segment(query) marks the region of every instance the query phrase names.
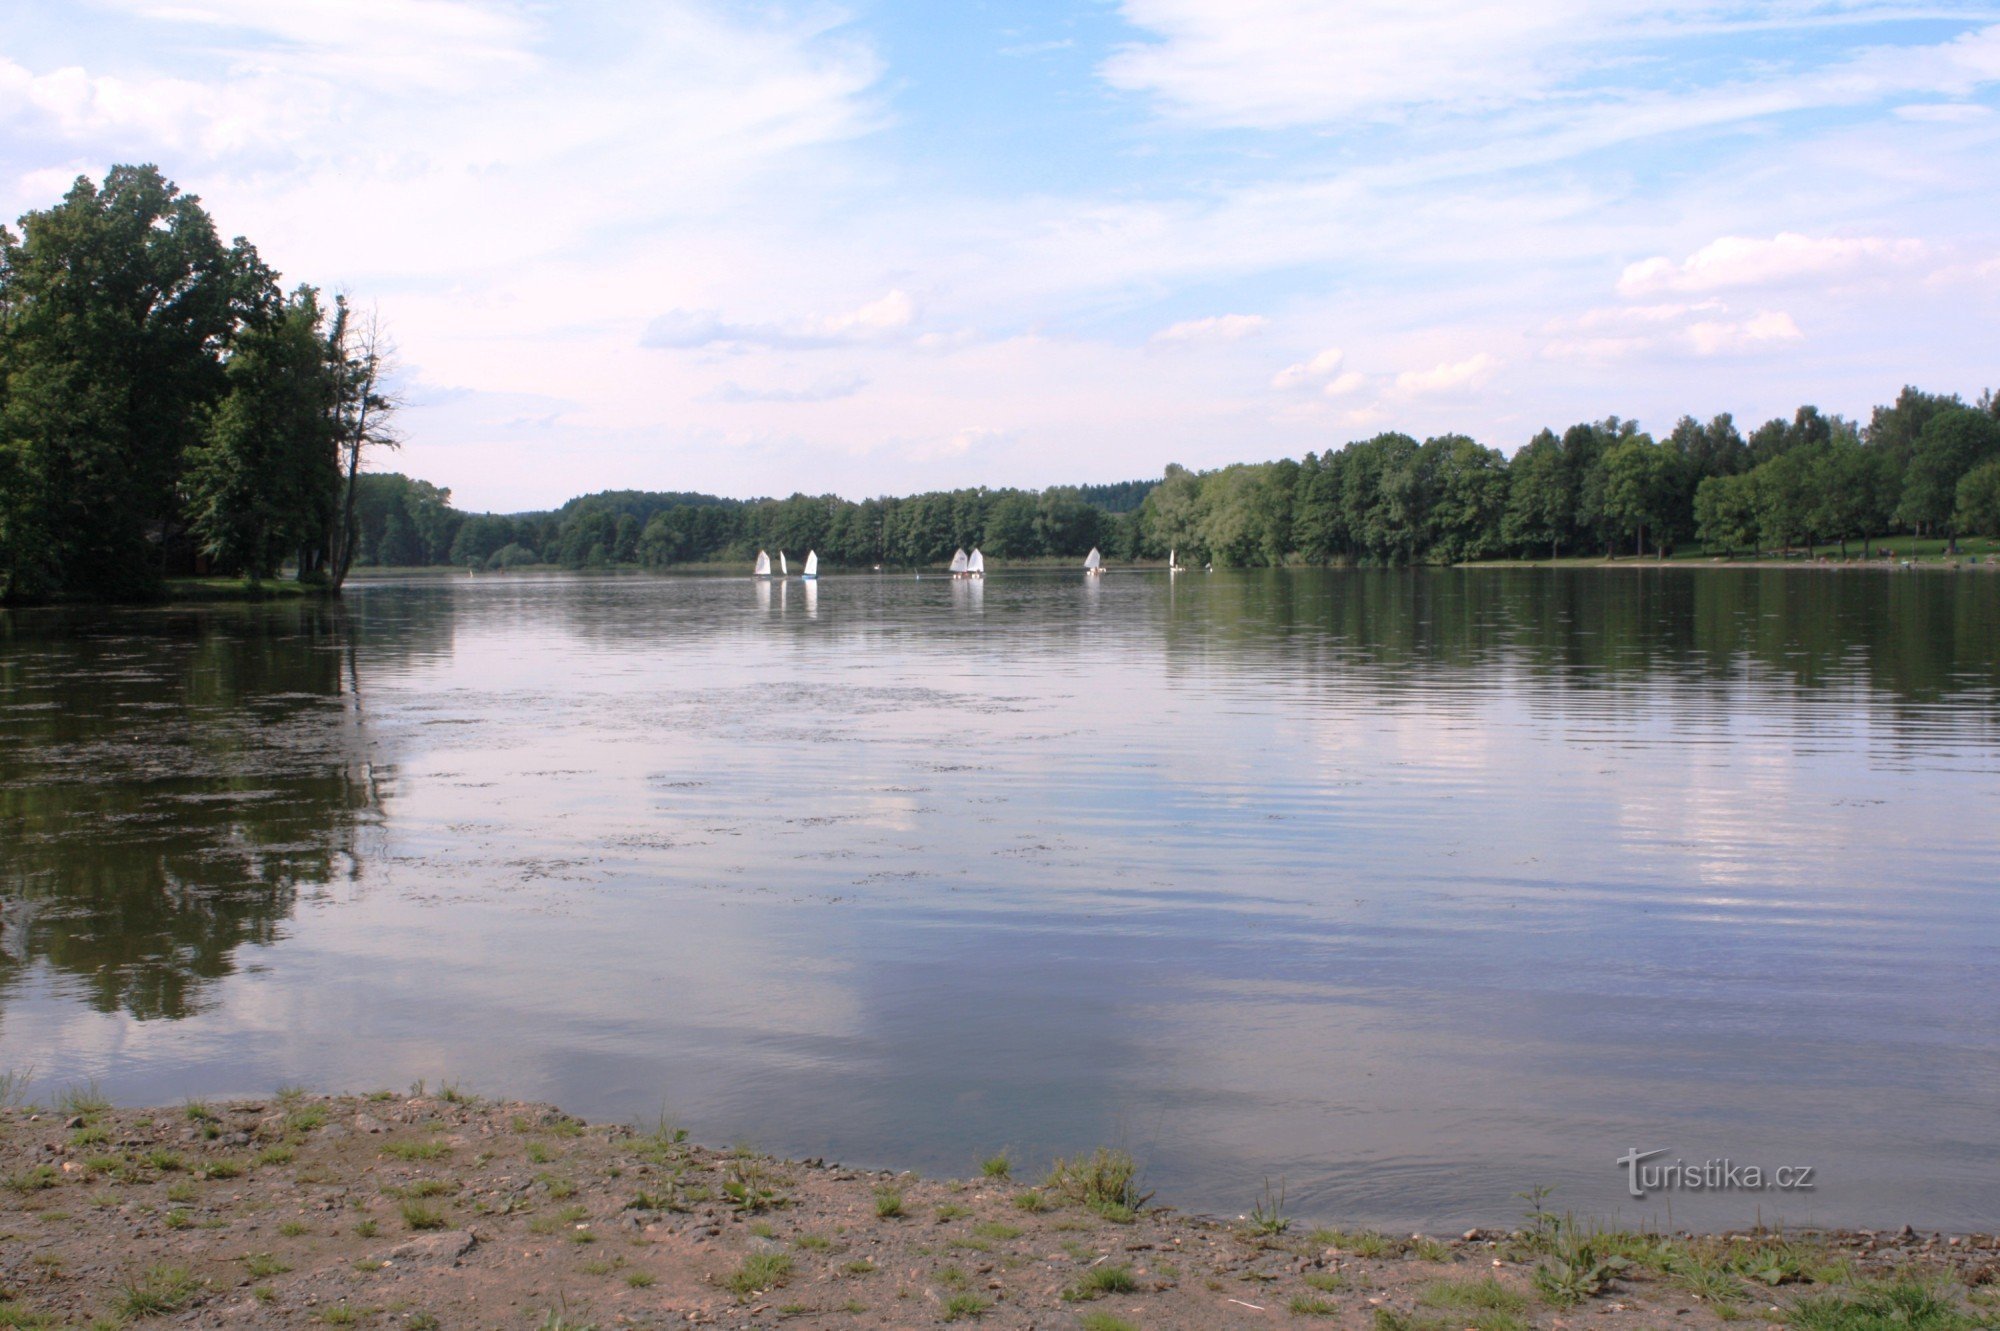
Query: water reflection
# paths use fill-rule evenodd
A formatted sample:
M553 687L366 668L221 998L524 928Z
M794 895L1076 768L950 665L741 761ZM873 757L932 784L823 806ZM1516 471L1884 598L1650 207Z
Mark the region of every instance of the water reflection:
M360 835L380 811L380 755L368 736L356 631L336 607L290 606L121 614L62 612L0 616L0 906L0 998L33 960L72 980L81 999L100 1011L123 1010L138 1018L181 1018L203 1009L216 981L234 972L240 948L274 943L301 895L356 874ZM438 638L448 623L420 615L425 624L396 623L396 637L413 649Z
M361 586L344 610L276 606L183 613L0 617L1 1060L93 1077L130 1100L450 1076L608 1116L656 1114L663 1097L707 1138L954 1172L1000 1144L1030 1158L1118 1137L1154 1160L1155 1182L1190 1205L1239 1210L1267 1172L1318 1214L1398 1224L1510 1220L1519 1187L1550 1181L1581 1211L1621 1205L1613 1157L1634 1145L1821 1164L1820 1219L1973 1221L2000 1172L1985 1146L2000 1097L1992 891L2000 828L1970 814L2000 797L2000 579L1735 571L1152 574L1056 572L968 581L887 576L784 580L518 577Z

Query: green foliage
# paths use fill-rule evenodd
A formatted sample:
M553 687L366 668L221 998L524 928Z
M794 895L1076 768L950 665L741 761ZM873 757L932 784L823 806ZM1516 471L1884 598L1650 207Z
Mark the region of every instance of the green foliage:
M302 286L280 310L251 321L239 332L225 370L227 393L209 415L204 435L188 452L185 482L188 496L187 519L203 550L220 568L242 571L253 581L274 576L287 552L324 548L331 534L339 488L334 430L337 378L326 356L326 331L316 292Z
M400 1207L400 1213L406 1225L413 1231L428 1231L445 1229L448 1224L448 1217L442 1209L414 1200L405 1200Z
M1526 1311L1529 1301L1526 1296L1507 1287L1490 1275L1476 1280L1434 1282L1424 1287L1419 1299L1428 1306L1442 1309L1503 1312L1517 1315Z
M129 1318L139 1318L176 1312L192 1303L203 1287L203 1282L184 1266L164 1264L151 1267L140 1277L123 1285L118 1303L118 1310Z
M1951 530L1960 482L1969 472L2000 456L2000 420L1985 411L1964 407L1951 407L1933 414L1918 435L1907 470L1896 515L1903 524L1915 530Z
M950 1296L943 1302L942 1317L947 1322L965 1319L975 1319L989 1310L991 1306L989 1302L969 1292L961 1292Z
M1099 1310L1085 1311L1079 1318L1078 1325L1082 1331L1140 1331L1136 1324Z
M1789 1312L1789 1324L1804 1331L1968 1331L1982 1324L1947 1295L1915 1283L1904 1282L1846 1294L1827 1294L1803 1299Z
M2000 457L1970 469L1962 478L1957 486L1954 525L1960 533L2000 538Z
M737 1270L726 1278L725 1285L740 1298L746 1299L754 1294L780 1286L788 1280L792 1270L792 1259L783 1253L760 1252L747 1255Z
M1090 1301L1113 1294L1131 1293L1138 1288L1138 1283L1129 1266L1120 1264L1106 1264L1091 1267L1073 1284L1061 1293L1065 1301Z
M1262 1195L1247 1218L1251 1232L1259 1235L1274 1236L1284 1233L1290 1226L1291 1221L1285 1213L1285 1185L1281 1179L1275 1189L1267 1177L1263 1186Z
M1114 1221L1129 1222L1151 1197L1153 1193L1139 1190L1137 1165L1128 1152L1110 1148L1099 1148L1088 1157L1056 1161L1045 1184L1046 1189L1068 1202L1085 1206Z

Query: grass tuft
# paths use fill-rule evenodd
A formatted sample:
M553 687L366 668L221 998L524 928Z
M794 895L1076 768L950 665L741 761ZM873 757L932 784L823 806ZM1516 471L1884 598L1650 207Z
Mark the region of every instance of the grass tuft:
M1140 1331L1135 1324L1100 1310L1092 1310L1082 1314L1079 1320L1080 1331Z
M117 1306L124 1316L134 1318L161 1315L178 1311L192 1303L203 1287L203 1283L185 1266L162 1264L151 1267L140 1278L123 1284Z
M1823 1294L1802 1299L1789 1314L1789 1324L1804 1331L1968 1331L1982 1324L1937 1290L1910 1281L1844 1294Z
M1085 1206L1108 1219L1128 1224L1153 1194L1138 1187L1138 1168L1132 1156L1123 1150L1099 1147L1090 1157L1056 1161L1044 1187L1068 1202Z
M757 1293L783 1285L789 1278L792 1271L792 1259L783 1253L761 1252L747 1255L739 1268L725 1279L725 1286L743 1300Z
M1063 1291L1062 1298L1070 1302L1090 1301L1110 1295L1134 1292L1139 1287L1130 1267L1125 1265L1104 1264L1090 1268L1072 1285Z
M450 1155L451 1147L440 1140L389 1142L382 1147L383 1154L405 1161L435 1161Z
M1518 1315L1527 1309L1529 1302L1526 1296L1510 1288L1491 1276L1475 1280L1457 1281L1435 1281L1425 1286L1420 1294L1420 1301L1428 1306L1441 1309L1502 1312Z
M991 1309L991 1303L970 1292L962 1292L952 1295L944 1301L942 1315L944 1320L948 1322L966 1319L976 1319Z
M446 1229L449 1221L444 1210L414 1199L401 1202L400 1213L405 1223L412 1231L429 1231Z

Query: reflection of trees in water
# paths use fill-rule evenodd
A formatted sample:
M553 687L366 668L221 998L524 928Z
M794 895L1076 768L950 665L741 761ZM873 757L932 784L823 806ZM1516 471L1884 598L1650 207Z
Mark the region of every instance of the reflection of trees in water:
M315 603L176 611L0 616L0 896L6 919L0 938L0 992L12 987L28 964L40 962L82 981L94 1007L175 1018L200 1009L208 984L232 972L239 947L273 941L301 894L352 872L357 832L375 817L380 803L356 689L360 677L353 618L343 607Z
M1679 689L1718 693L1741 686L1744 670L1802 691L1862 685L1892 704L1911 706L2000 692L2000 662L1991 649L2000 638L2000 581L1988 575L1829 573L1781 570L1613 570L1502 570L1294 573L1279 571L1200 580L1197 595L1176 598L1168 639L1213 648L1219 638L1254 662L1348 679L1357 671L1374 683L1479 685L1497 672L1533 674L1579 694L1657 680Z

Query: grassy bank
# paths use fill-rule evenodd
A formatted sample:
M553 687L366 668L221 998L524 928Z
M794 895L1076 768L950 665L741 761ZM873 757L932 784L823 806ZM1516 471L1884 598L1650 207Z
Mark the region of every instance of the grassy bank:
M547 1107L417 1089L329 1099L289 1091L261 1101L123 1111L76 1090L51 1107L0 1112L0 1327L100 1327L165 1323L262 1327L539 1328L719 1326L928 1326L954 1322L1014 1327L1215 1328L1260 1322L1402 1331L1516 1331L1572 1325L1580 1314L1607 1331L1712 1326L1747 1318L1814 1331L1964 1331L1996 1323L2000 1244L1989 1238L1805 1234L1665 1235L1597 1230L1539 1210L1514 1230L1419 1238L1304 1226L1269 1188L1237 1221L1186 1217L1149 1201L1127 1156L1104 1150L1026 1177L1004 1154L987 1159L977 1179L939 1181L699 1148L669 1127L592 1126Z
M330 594L325 587L288 580L266 580L252 583L238 577L168 578L165 583L165 599L168 604L256 601L313 598Z

